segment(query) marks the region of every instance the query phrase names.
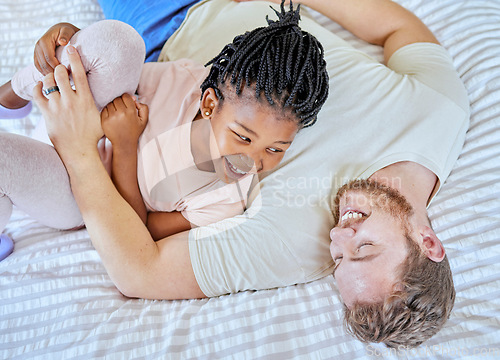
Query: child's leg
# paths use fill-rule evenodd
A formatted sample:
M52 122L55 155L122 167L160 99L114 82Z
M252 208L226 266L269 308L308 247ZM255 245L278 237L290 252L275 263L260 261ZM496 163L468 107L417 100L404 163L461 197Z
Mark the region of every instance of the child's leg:
M70 229L83 224L82 217L72 194L67 172L55 149L51 146L23 136L0 132L0 233L5 227L11 215L13 204L46 226L61 229Z
M77 48L82 60L83 65L86 70L89 84L97 106L100 110L115 98L125 93L134 94L137 88L145 55L145 47L142 38L132 27L122 22L111 20L105 20L93 24L75 34L69 43ZM12 89L20 97L27 100L31 100L33 96L33 87L43 78L34 65L30 65L15 74L12 80ZM55 54L62 65L69 66L68 57L64 47L58 47Z

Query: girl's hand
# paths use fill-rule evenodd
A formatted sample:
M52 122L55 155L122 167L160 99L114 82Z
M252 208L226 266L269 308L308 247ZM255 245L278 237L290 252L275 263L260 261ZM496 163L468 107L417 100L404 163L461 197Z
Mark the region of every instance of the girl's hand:
M118 146L124 148L124 147L134 149L136 148L138 140L144 130L148 120L149 110L147 105L137 102L130 94L125 94L112 101L101 111L101 123L105 136L110 140L114 147Z
M55 50L57 46L63 46L67 45L74 34L80 30L80 29L73 25L68 23L58 23L50 28L37 42L35 46L34 57L34 62L35 66L44 76L54 71L55 67L60 64L55 55Z

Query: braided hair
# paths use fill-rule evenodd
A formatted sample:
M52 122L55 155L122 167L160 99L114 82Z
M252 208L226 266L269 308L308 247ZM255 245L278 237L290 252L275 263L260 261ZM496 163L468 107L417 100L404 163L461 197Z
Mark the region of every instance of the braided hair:
M212 65L208 76L201 85L202 93L209 88L213 88L220 101L224 99L223 95L219 87L229 79L229 83L234 87L236 94L240 95L244 86L254 87L256 99L260 98L262 92L270 105L277 104L283 108L289 107L298 119L299 127L304 128L314 124L318 114L328 95L328 77L323 47L314 36L302 30L298 25L300 18L300 3L294 11L291 1L289 11L285 11L284 0L281 4L281 12L274 10L278 17L275 22L266 17L269 26L258 28L235 37L232 43L226 45L222 51L205 66Z

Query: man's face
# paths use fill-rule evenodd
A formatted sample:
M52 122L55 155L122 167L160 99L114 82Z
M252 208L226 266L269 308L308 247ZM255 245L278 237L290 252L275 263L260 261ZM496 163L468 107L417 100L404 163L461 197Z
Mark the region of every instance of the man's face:
M413 212L411 205L398 193L391 189L382 186L372 181L356 180L342 187L337 194L337 207L335 216L338 220L336 225L330 232L331 241L330 251L335 263L334 275L344 303L349 307L358 302L367 304L381 301L389 294L393 292L394 285L399 278L398 267L405 259L408 253L406 245L405 235L409 233L410 226L409 219Z

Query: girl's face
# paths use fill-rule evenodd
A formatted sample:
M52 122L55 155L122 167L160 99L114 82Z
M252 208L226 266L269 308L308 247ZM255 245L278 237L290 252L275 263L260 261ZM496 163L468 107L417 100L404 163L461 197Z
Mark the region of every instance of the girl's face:
M250 173L258 173L268 171L277 166L290 146L299 128L297 123L290 113L286 114L280 113L266 102L259 102L251 95L246 97L244 93L253 91L245 89L240 97L226 97L223 103L219 102L212 89L207 89L201 104L202 116L210 120L219 156L213 161L216 172L221 180L227 183L236 181Z

